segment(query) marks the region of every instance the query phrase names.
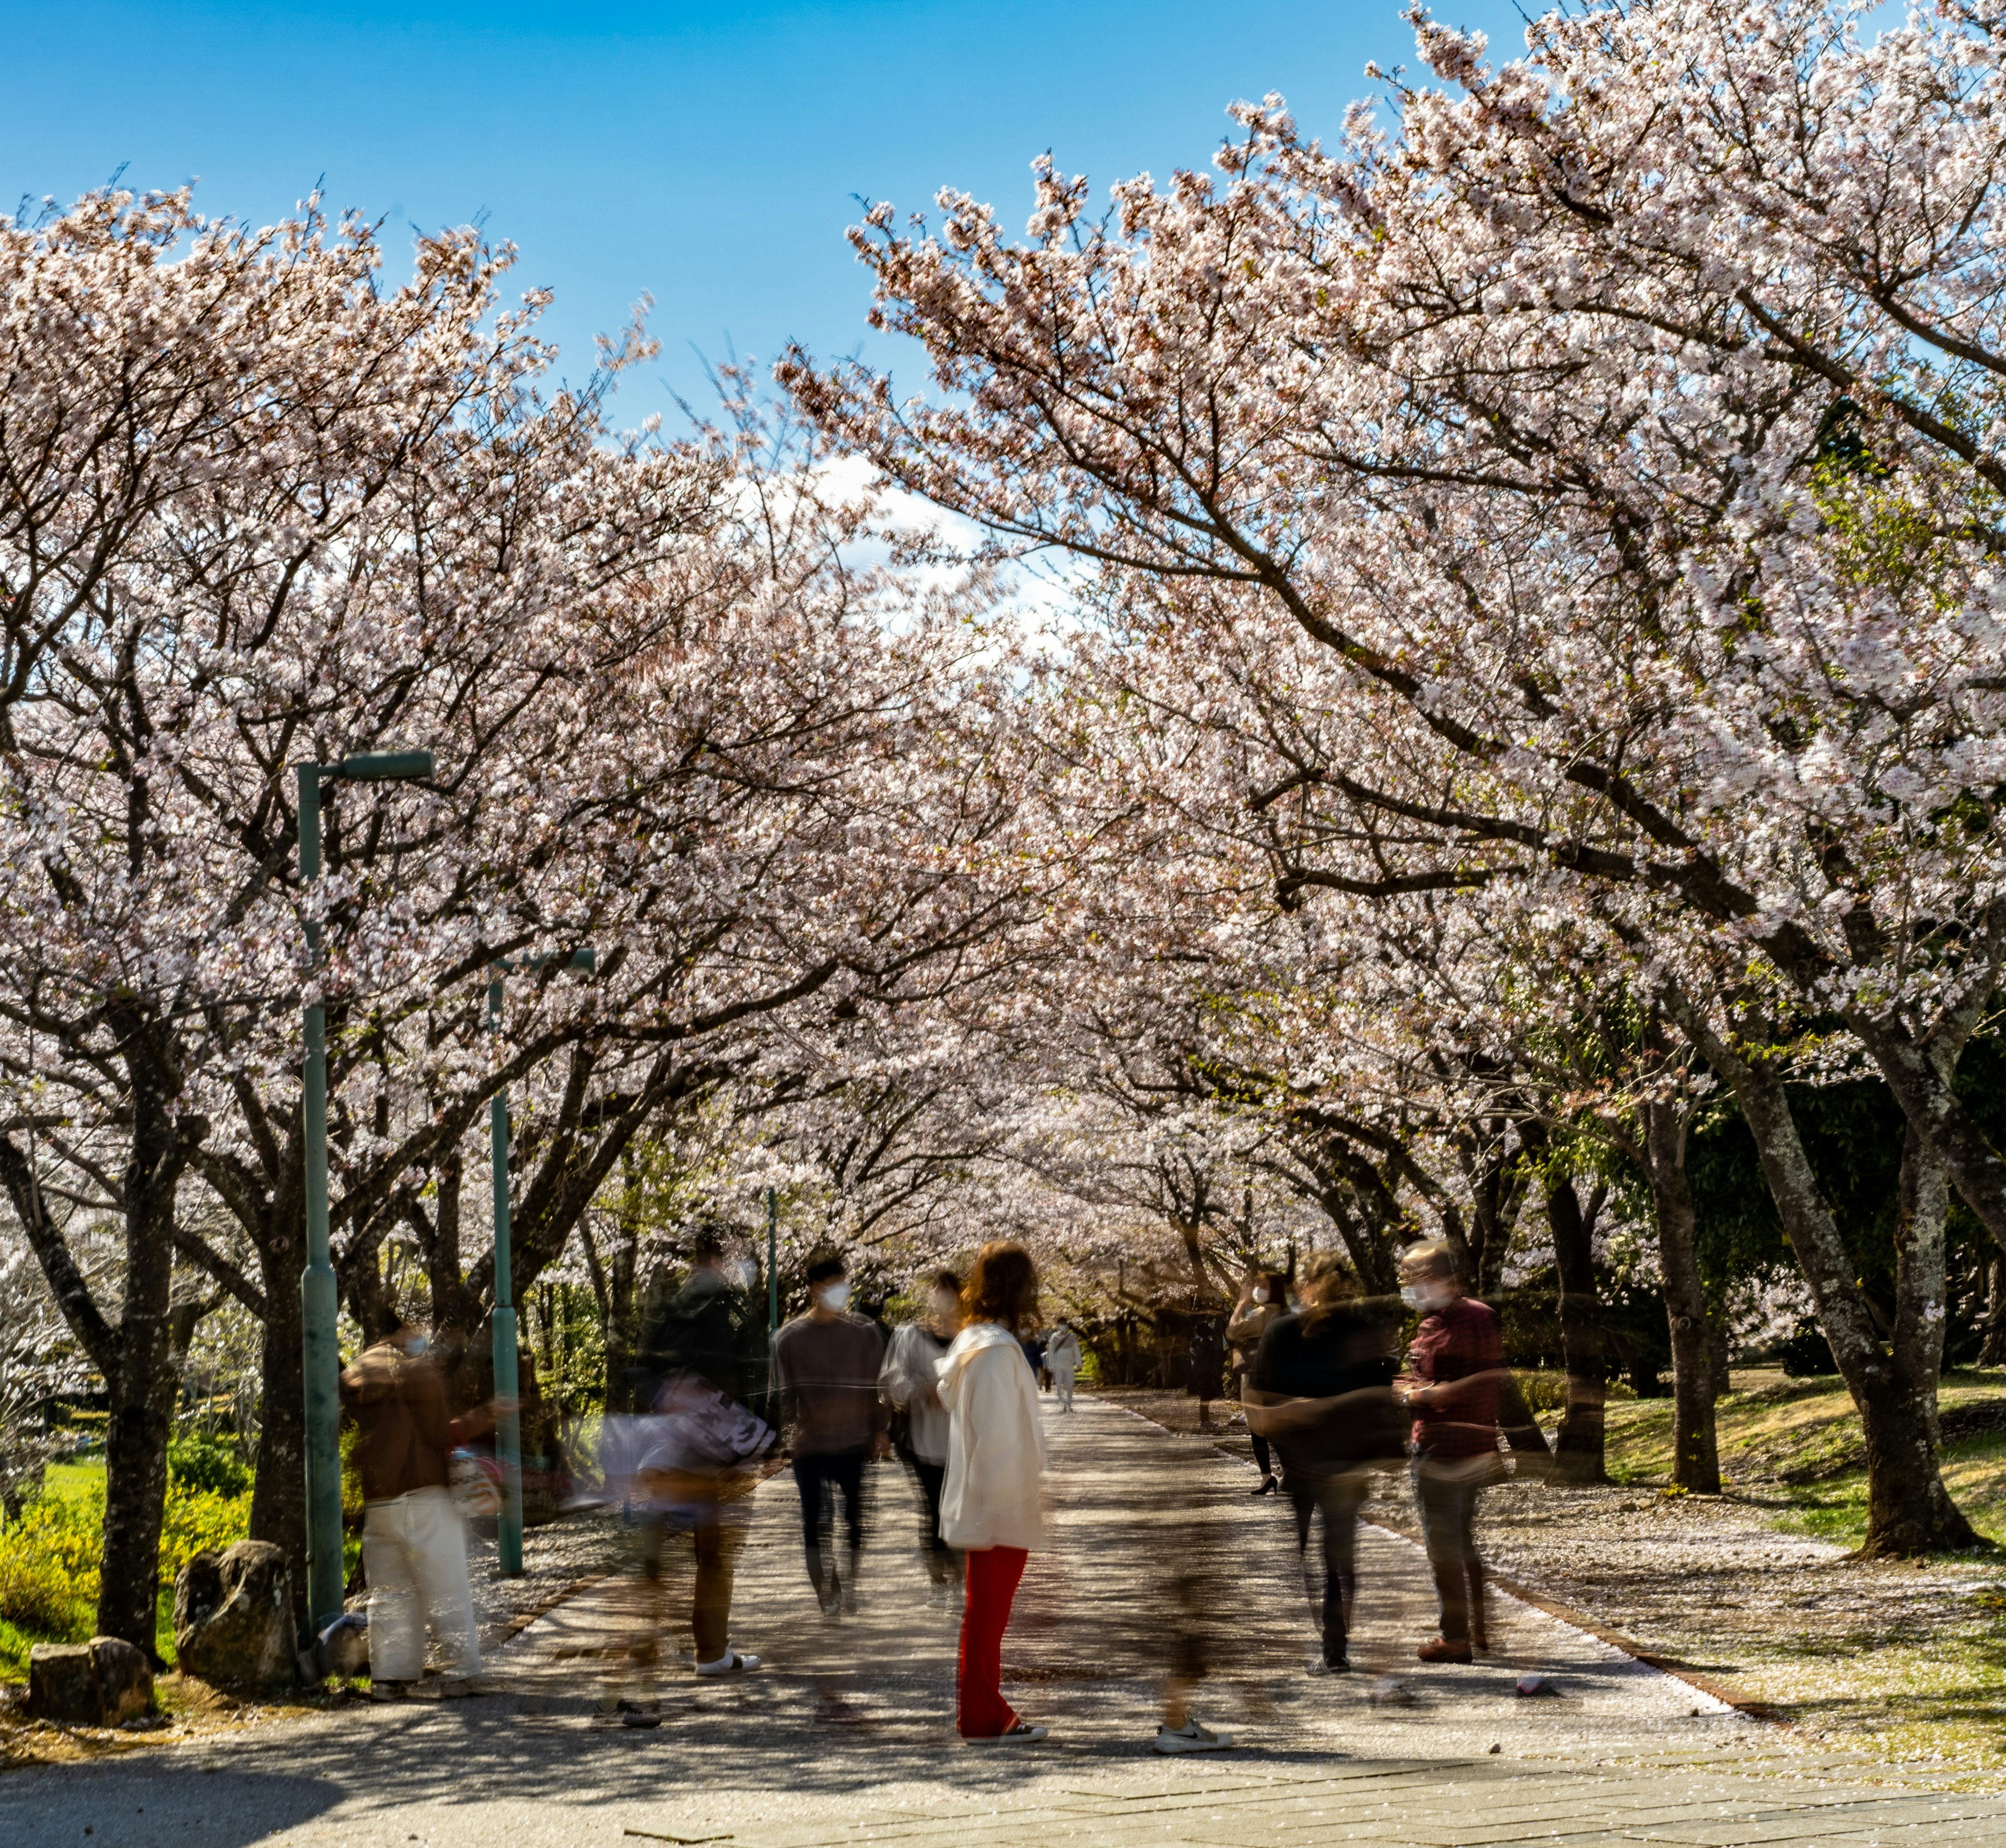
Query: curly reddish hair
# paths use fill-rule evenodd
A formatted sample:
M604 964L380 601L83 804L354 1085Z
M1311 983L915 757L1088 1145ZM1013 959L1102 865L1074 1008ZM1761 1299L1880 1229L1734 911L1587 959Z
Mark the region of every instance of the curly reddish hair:
M995 1322L1016 1334L1037 1315L1038 1282L1033 1261L1021 1245L1006 1241L993 1241L982 1247L961 1294L961 1308L966 1321Z

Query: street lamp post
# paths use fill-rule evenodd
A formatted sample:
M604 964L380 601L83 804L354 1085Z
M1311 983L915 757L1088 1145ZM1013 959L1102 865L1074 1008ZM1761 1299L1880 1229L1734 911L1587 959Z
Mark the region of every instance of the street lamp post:
M512 1297L509 1156L509 1118L505 1086L498 1090L491 1104L491 1156L494 1204L494 1310L492 1318L492 1350L494 1397L504 1408L497 1416L496 1458L503 1477L503 1503L497 1522L498 1563L500 1575L513 1578L522 1575L523 1516L522 1492L517 1325ZM518 963L506 959L496 964L487 990L490 1031L498 1035L502 1027L503 972L518 967L541 968L554 959L544 955ZM565 966L591 973L596 969L596 952L586 947L564 959Z
M304 1007L303 1134L306 1255L301 1284L304 1410L304 1448L308 1611L315 1631L343 1610L344 1582L339 1426L338 1290L330 1251L327 1162L326 1037L324 1011L317 1003ZM430 780L435 771L434 754L421 751L352 755L334 765L307 764L297 767L298 849L302 894L320 877L320 792L322 782ZM318 963L321 931L309 906L306 925L310 967Z

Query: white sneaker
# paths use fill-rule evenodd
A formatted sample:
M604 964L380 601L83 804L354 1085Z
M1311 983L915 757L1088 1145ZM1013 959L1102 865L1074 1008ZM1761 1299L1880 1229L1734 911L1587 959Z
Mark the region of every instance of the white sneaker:
M696 1663L695 1672L700 1676L720 1677L755 1670L759 1667L761 1658L757 1655L728 1649L723 1656L712 1662Z
M1162 1725L1153 1742L1153 1748L1159 1753L1173 1754L1216 1751L1230 1749L1234 1743L1231 1735L1215 1732L1191 1718L1182 1728L1174 1730Z
M983 1745L1006 1744L1031 1744L1043 1741L1047 1737L1047 1729L1041 1725L1033 1725L1020 1721L1001 1734L966 1738L965 1743L973 1745Z

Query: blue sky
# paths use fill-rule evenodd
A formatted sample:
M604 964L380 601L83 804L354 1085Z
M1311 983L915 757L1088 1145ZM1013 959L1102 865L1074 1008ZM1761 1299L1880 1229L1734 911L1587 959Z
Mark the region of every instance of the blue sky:
M842 238L860 194L917 209L948 183L996 202L1013 227L1029 209L1029 161L1043 150L1096 181L1205 162L1225 130L1227 102L1279 88L1311 129L1334 129L1370 58L1411 64L1411 38L1393 0L1224 5L853 0L853 4L531 5L353 0L347 5L0 0L8 104L0 112L0 200L76 195L124 168L126 184L164 187L195 178L206 212L266 223L321 181L331 204L385 216L396 255L414 224L430 228L484 214L490 233L520 246L519 280L558 291L550 321L573 378L589 369L593 332L621 325L634 299L651 292L662 361L622 390L620 414L633 420L702 389L700 354L772 356L791 335L825 356L854 349L908 367L904 355L865 343L868 283ZM1475 0L1439 10L1516 50L1521 28L1509 5Z

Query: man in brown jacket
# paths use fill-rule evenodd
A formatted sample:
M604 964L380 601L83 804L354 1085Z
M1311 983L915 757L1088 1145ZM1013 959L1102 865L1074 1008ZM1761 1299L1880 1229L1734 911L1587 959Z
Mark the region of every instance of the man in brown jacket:
M464 1693L481 1667L462 1524L449 1488L449 1456L456 1442L470 1433L449 1419L442 1378L428 1356L423 1329L401 1325L385 1340L364 1350L340 1378L342 1403L361 1431L356 1455L366 1504L361 1559L370 1591L369 1650L372 1693L379 1699L395 1699L423 1678L428 1615L448 1660L441 1693Z

